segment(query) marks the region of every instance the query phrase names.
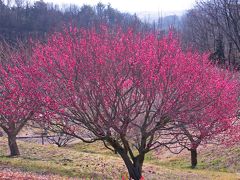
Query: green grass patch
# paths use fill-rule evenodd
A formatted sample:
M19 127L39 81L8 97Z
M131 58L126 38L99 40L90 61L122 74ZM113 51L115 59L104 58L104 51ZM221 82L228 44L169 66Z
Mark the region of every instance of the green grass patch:
M93 154L98 154L117 157L119 156L112 151L108 149L104 146L103 142L99 141L96 142L92 143L78 143L69 145L65 148L70 149L72 149L79 152L83 152Z

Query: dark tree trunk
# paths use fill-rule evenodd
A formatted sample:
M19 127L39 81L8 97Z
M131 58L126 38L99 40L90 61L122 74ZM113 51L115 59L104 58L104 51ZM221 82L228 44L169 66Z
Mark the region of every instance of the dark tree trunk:
M16 139L16 135L8 135L8 143L10 151L10 156L15 156L20 155L20 154L17 144Z
M142 168L144 160L145 154L146 153L139 153L139 155L135 157L131 156L129 156L128 152L124 149L114 140L110 138L107 138L108 141L117 153L120 155L124 162L128 170L128 172L130 179L139 180L141 179L142 175Z
M131 179L138 180L140 180L142 175L142 167L144 159L144 155L140 155L136 157L135 156L134 162L132 162L127 154L120 149L121 150L117 150L117 151L121 156L124 161L125 164L128 170L129 175Z
M191 167L194 168L197 166L197 149L192 149L190 150L191 154Z
M144 160L144 156L146 155L143 154L141 154L137 156L134 160L134 166L137 172L139 172L140 176L141 179L142 173L142 168Z

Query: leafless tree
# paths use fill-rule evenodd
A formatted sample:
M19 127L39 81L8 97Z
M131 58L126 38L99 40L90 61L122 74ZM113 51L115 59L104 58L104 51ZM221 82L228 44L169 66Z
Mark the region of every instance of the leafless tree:
M225 62L233 65L237 65L240 63L239 59L240 55L240 4L239 0L199 0L195 8L188 12L184 20L183 38L186 44L193 44L197 48L204 51L209 50L215 53L219 50L219 40L221 40L223 47L223 51L225 55Z

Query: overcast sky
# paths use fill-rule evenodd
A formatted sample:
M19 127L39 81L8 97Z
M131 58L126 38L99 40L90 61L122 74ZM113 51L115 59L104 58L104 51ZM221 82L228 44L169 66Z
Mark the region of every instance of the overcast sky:
M117 9L123 12L137 13L140 12L160 12L165 14L166 13L178 13L184 10L190 9L194 5L195 1L196 0L45 0L45 2L52 2L55 4L76 4L80 6L84 4L91 5L95 5L99 2L103 2L101 3L106 4L111 3L112 7Z

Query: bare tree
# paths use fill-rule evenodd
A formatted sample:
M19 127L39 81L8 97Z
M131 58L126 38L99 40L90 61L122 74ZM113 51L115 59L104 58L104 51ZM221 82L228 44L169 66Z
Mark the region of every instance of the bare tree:
M200 0L197 4L195 8L188 12L184 22L183 38L186 42L191 43L201 50L209 50L216 54L219 49L219 39L221 39L224 51L225 57L228 61L225 60L224 63L229 63L233 65L236 65L240 63L238 60L240 56L240 4L238 0Z

